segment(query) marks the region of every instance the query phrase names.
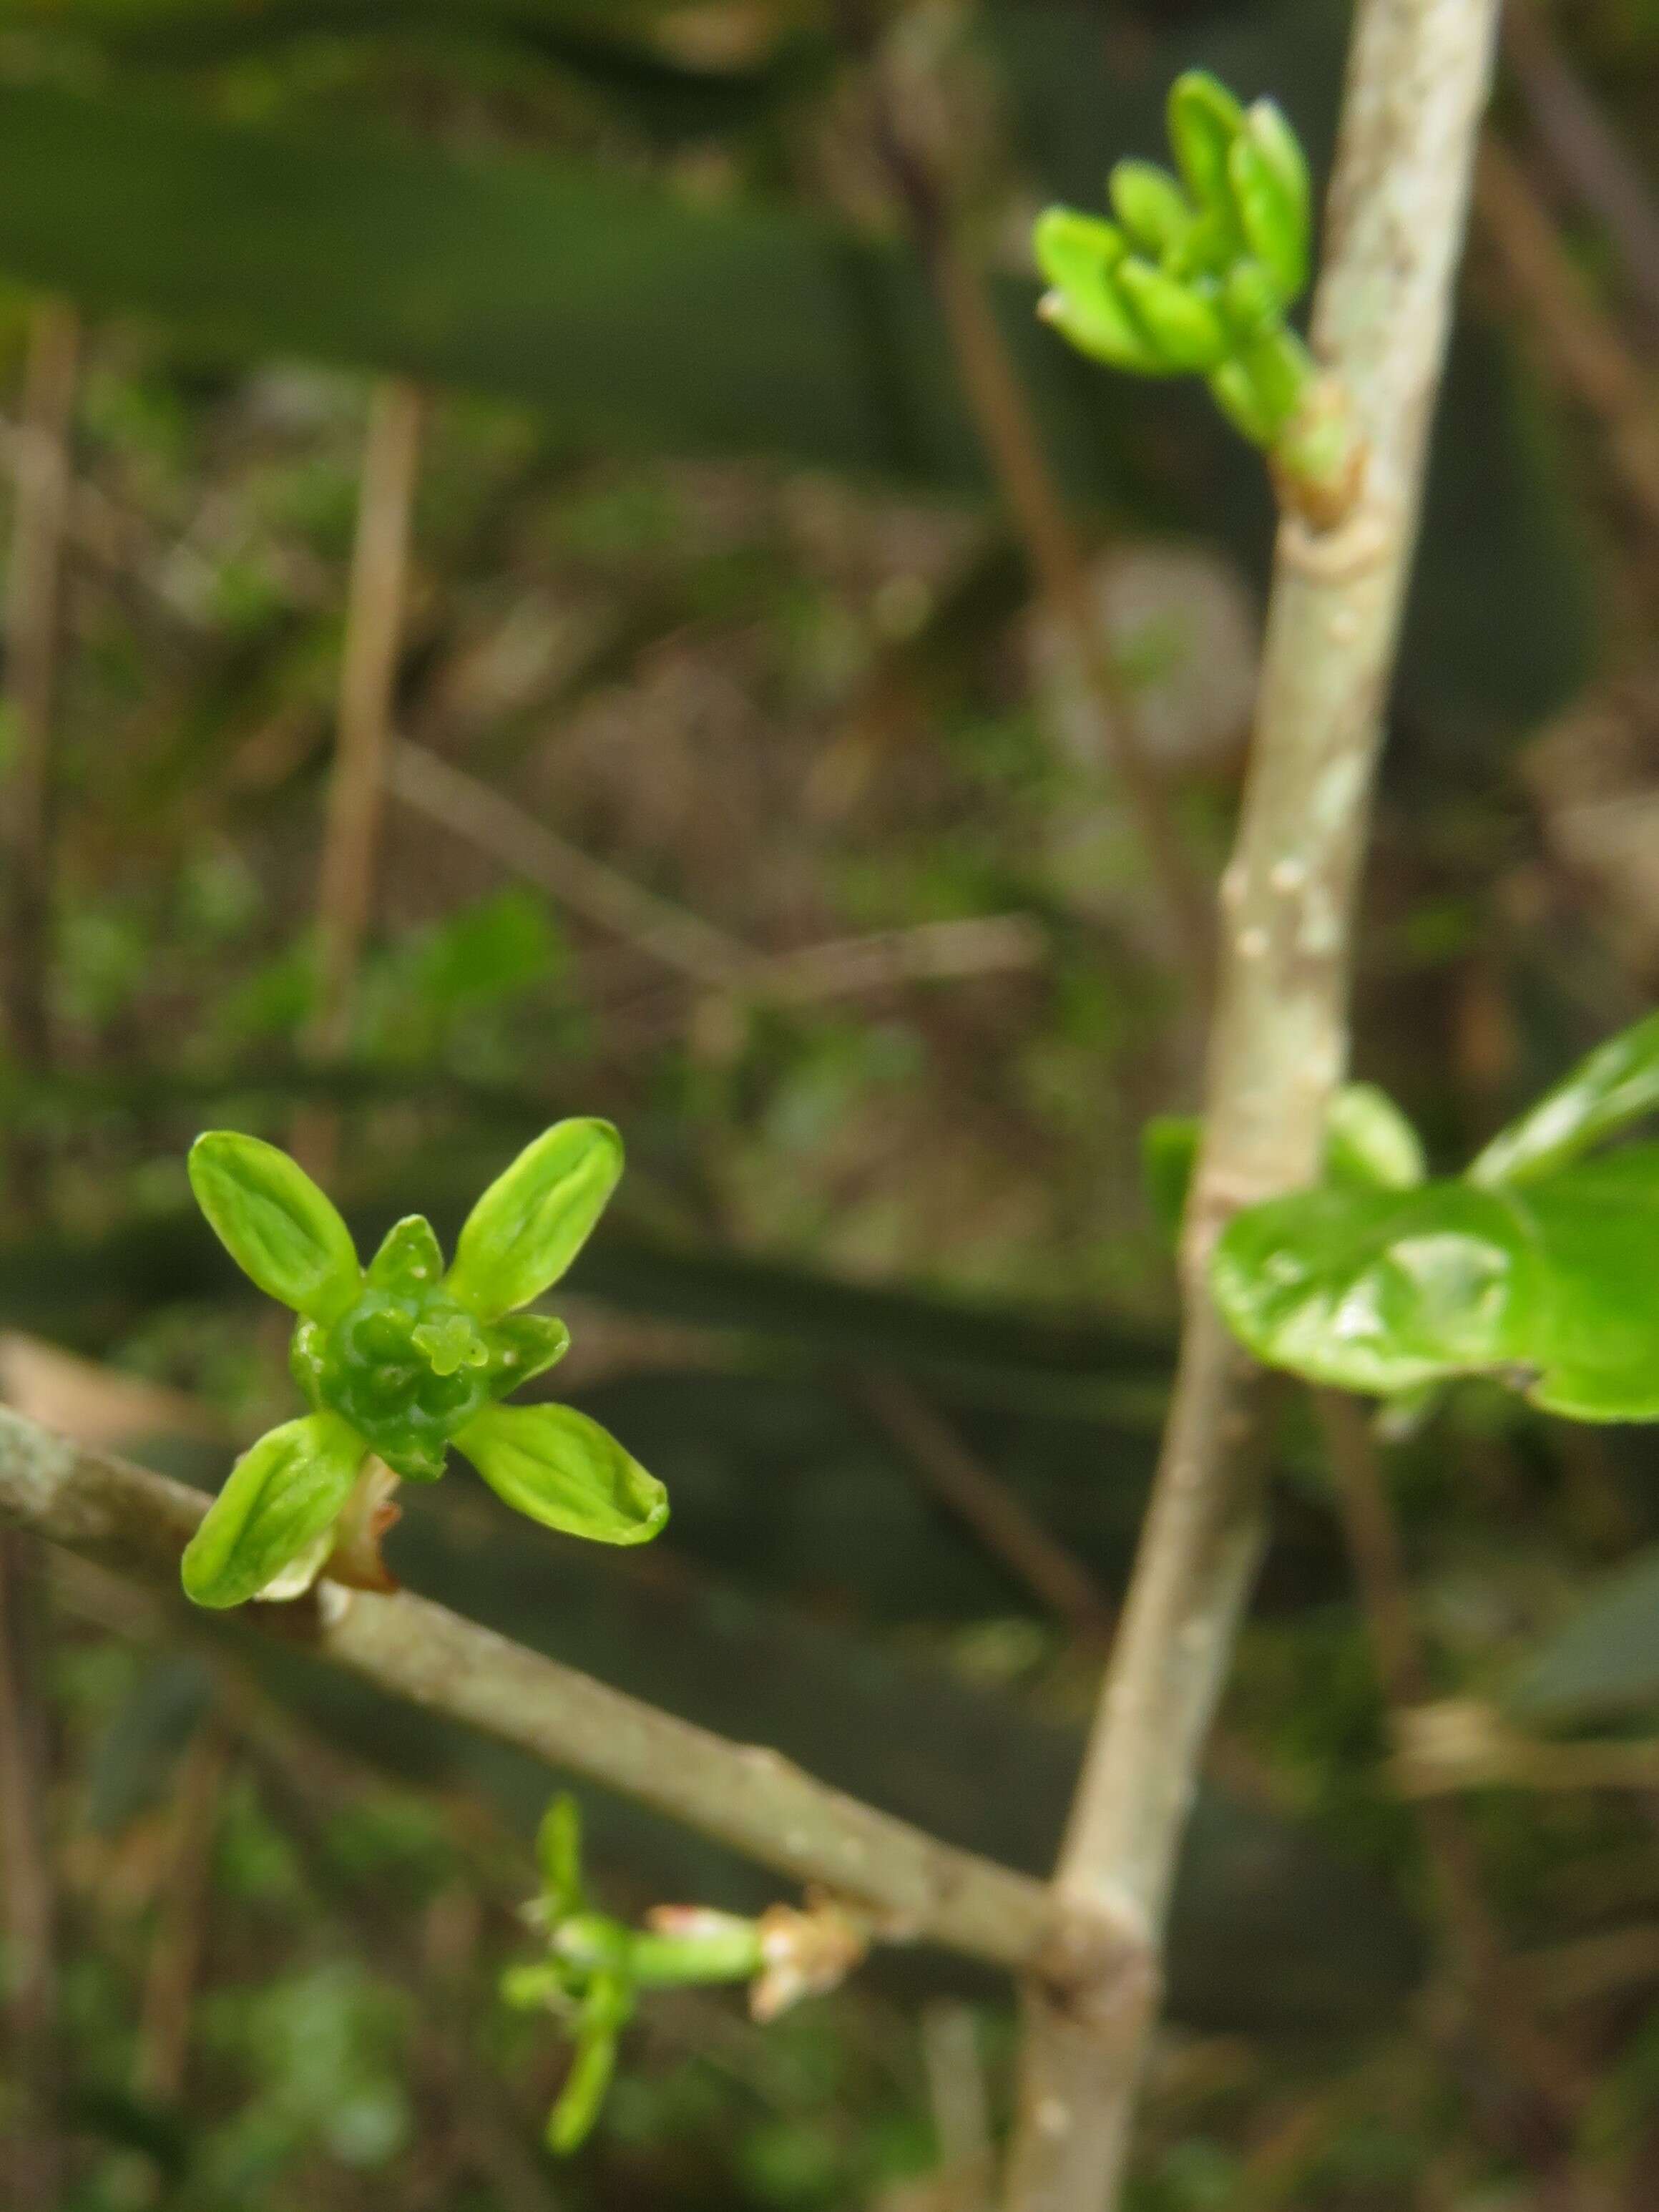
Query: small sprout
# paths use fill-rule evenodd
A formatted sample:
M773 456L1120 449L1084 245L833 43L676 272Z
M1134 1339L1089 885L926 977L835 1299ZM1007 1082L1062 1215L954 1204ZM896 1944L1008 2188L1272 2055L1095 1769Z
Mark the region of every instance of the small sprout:
M562 1321L514 1310L540 1296L572 1264L622 1173L621 1140L608 1122L578 1119L558 1123L530 1146L480 1199L463 1228L448 1273L434 1230L416 1215L393 1226L365 1270L338 1211L293 1159L273 1146L232 1131L198 1137L188 1161L192 1186L207 1218L233 1257L258 1286L297 1312L290 1367L312 1411L261 1437L240 1461L184 1553L183 1586L197 1603L215 1608L300 1595L325 1565L357 1588L392 1588L378 1550L397 1480L434 1480L444 1473L453 1443L514 1509L550 1528L617 1545L651 1539L667 1519L666 1492L602 1427L566 1405L501 1406L498 1400L562 1358L570 1339Z
M580 1819L574 1800L562 1795L550 1806L537 1838L542 1893L526 1910L525 1917L545 1939L547 1956L507 1969L500 1985L502 2000L514 2008L547 2010L570 2026L575 2054L546 2129L549 2147L562 2155L577 2148L592 2130L615 2071L617 2041L643 1993L656 1989L750 1982L752 2016L768 2021L796 2001L831 1990L863 1959L872 1932L870 1923L837 1899L814 1897L804 1911L779 1905L753 1920L697 1905L653 1907L644 1929L635 1929L592 1909L581 1879Z
M1310 178L1300 145L1281 112L1267 100L1244 108L1222 83L1201 70L1179 76L1169 95L1168 127L1179 176L1139 160L1119 162L1108 182L1115 222L1056 206L1038 219L1033 243L1048 287L1039 311L1078 349L1118 369L1145 375L1202 374L1228 420L1267 453L1285 504L1322 529L1341 520L1358 494L1364 455L1346 399L1284 319L1308 283L1311 228Z

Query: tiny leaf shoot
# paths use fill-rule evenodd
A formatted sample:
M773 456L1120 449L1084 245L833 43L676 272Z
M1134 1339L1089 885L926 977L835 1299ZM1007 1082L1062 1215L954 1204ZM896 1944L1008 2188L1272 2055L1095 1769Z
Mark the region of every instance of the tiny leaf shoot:
M569 1333L557 1318L515 1311L563 1274L595 1224L622 1172L622 1141L609 1122L581 1118L556 1124L530 1146L481 1198L461 1232L455 1264L446 1275L437 1236L419 1215L395 1224L365 1272L337 1210L301 1167L279 1149L240 1132L212 1131L198 1139L189 1158L192 1188L221 1242L258 1286L297 1312L290 1366L311 1413L264 1436L239 1461L184 1555L183 1586L197 1604L222 1609L258 1596L297 1595L328 1555L365 1462L373 1455L405 1480L436 1480L456 1443L507 1503L544 1525L612 1545L648 1541L667 1520L666 1492L603 1428L568 1406L501 1407L497 1401L562 1357Z
M1039 311L1076 349L1115 368L1141 375L1201 374L1228 420L1267 454L1284 503L1319 529L1334 526L1351 510L1364 474L1363 448L1345 397L1285 319L1309 282L1312 200L1307 165L1294 131L1271 100L1243 107L1225 86L1196 70L1177 78L1170 94L1167 126L1179 176L1142 161L1120 161L1108 181L1115 221L1059 206L1040 216L1033 236L1036 257L1048 286Z

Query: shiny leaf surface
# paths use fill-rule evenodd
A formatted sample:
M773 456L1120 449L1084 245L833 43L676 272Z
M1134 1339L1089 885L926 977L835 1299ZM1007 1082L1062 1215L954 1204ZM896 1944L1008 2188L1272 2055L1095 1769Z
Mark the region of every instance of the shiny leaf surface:
M623 1159L621 1139L611 1124L595 1119L571 1119L556 1124L529 1146L483 1194L462 1228L447 1287L453 1297L483 1318L494 1319L536 1297L565 1273L586 1240L622 1176Z
M289 1422L263 1436L240 1460L182 1556L182 1579L186 1594L198 1605L214 1608L234 1607L258 1595L309 1547L324 1538L345 1504L366 1450L363 1440L339 1417L323 1413Z
M191 1147L188 1164L191 1183L204 1215L231 1255L263 1291L309 1318L326 1323L339 1316L357 1295L362 1276L350 1233L331 1201L288 1154L262 1140L236 1132L216 1131L201 1135Z
M601 1542L631 1546L652 1540L665 1523L669 1511L666 1492L602 1426L569 1406L544 1404L527 1407L491 1406L477 1415L455 1440L492 1488L514 1509L549 1528Z

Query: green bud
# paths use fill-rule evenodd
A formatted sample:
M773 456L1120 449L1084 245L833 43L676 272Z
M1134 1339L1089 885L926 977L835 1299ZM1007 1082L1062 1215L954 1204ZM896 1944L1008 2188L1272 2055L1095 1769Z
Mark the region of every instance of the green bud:
M1152 256L1160 259L1176 249L1193 226L1194 214L1175 179L1164 168L1145 161L1126 160L1115 165L1109 179L1109 195L1122 228L1135 245Z
M1285 302L1274 278L1260 261L1245 259L1234 264L1224 280L1221 295L1222 312L1232 332L1241 341L1253 341L1270 331L1280 318Z
M1192 70L1177 77L1170 92L1167 113L1169 134L1180 172L1194 202L1231 228L1234 210L1228 176L1228 155L1246 119L1242 106L1224 84L1206 71Z
M1250 252L1269 270L1285 303L1297 297L1307 281L1310 238L1306 172L1287 186L1280 167L1264 153L1248 131L1235 139L1229 155L1228 173L1242 234Z
M1033 243L1039 266L1052 288L1042 301L1039 312L1081 351L1113 367L1140 374L1158 374L1158 361L1115 288L1111 272L1128 250L1121 232L1105 221L1059 207L1048 210L1037 220Z
M550 1910L560 1917L581 1910L586 1902L580 1871L581 1834L580 1809L574 1797L562 1792L549 1806L538 1827L535 1850L544 1895Z
M1213 297L1133 256L1121 263L1113 276L1160 365L1166 372L1208 371L1223 361L1229 349L1229 333Z

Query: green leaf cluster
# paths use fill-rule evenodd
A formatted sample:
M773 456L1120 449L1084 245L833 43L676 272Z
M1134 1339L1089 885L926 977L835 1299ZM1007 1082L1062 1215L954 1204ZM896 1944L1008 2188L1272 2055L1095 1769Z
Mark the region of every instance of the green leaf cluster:
M557 1123L531 1144L481 1197L463 1225L448 1271L431 1224L415 1214L395 1224L365 1270L337 1209L299 1165L278 1148L235 1131L208 1132L191 1148L188 1171L200 1207L231 1255L259 1288L297 1313L290 1366L312 1411L267 1433L241 1457L184 1554L183 1586L198 1604L221 1608L304 1587L331 1547L336 1526L371 1453L407 1480L437 1480L454 1443L514 1509L550 1528L613 1545L647 1541L666 1521L665 1492L602 1427L568 1405L505 1406L497 1401L563 1356L570 1338L561 1320L520 1310L565 1273L597 1222L623 1171L622 1140L608 1122L577 1118Z
M1035 253L1050 288L1041 311L1077 349L1113 367L1146 375L1203 374L1227 416L1257 446L1273 448L1304 407L1316 364L1284 317L1308 283L1311 201L1307 166L1297 137L1277 106L1262 100L1245 109L1224 85L1204 71L1188 71L1176 80L1168 100L1168 127L1178 175L1139 160L1118 162L1108 182L1115 221L1059 206L1046 210L1035 228Z
M1319 1187L1243 1210L1220 1237L1211 1267L1213 1292L1231 1329L1258 1358L1321 1383L1390 1397L1467 1375L1498 1377L1545 1410L1586 1422L1659 1419L1659 1145L1634 1143L1589 1158L1594 1148L1659 1107L1659 1013L1605 1043L1480 1154L1463 1176L1403 1187L1330 1176Z
M581 1876L580 1814L574 1799L563 1795L553 1802L542 1822L537 1844L543 1892L527 1916L546 1933L548 1957L508 1969L501 1984L503 2000L517 2008L550 2010L572 2023L575 2056L546 2128L549 2147L562 2155L576 2149L592 2130L615 2072L617 2040L645 1990L750 1980L763 1969L762 1931L755 1921L705 1910L673 1915L685 1932L640 1931L592 1909Z

